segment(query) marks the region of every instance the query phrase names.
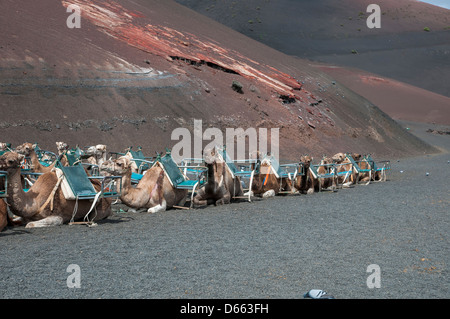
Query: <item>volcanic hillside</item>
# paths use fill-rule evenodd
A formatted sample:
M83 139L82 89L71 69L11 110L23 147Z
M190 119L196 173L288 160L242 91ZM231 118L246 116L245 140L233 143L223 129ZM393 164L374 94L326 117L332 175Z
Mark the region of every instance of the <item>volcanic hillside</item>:
M177 2L187 6L215 20L287 54L338 65L354 67L416 86L445 96L450 97L450 65L449 61L450 43L450 10L414 0L342 0L338 1L332 0L251 0L241 1L225 0L221 1L211 0L177 0ZM368 5L374 3L380 6L381 13L381 28L368 28L366 22L372 12L367 12Z
M202 119L203 130L209 127L219 128L225 133L225 128L280 128L280 156L282 160L298 160L299 155L306 153L320 155L340 151L371 152L377 156L400 156L435 151L430 147L411 135L377 107L306 61L286 55L172 1L103 1L81 0L53 1L25 1L3 0L0 5L0 27L2 31L0 45L0 102L2 113L0 120L1 141L16 145L26 141L37 142L43 148L55 150L55 141L66 141L71 147L105 143L110 151L121 151L129 146L142 146L147 156L171 147L178 141L170 139L174 128L187 128L192 132L195 119ZM70 4L77 4L81 10L81 28L69 28L66 23L71 13L66 11Z

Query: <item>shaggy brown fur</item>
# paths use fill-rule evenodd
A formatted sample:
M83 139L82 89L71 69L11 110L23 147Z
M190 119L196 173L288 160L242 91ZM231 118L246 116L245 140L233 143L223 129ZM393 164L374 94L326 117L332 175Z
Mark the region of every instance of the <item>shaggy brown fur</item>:
M303 155L302 157L301 155L299 166L303 166L303 175L297 175L294 181L294 185L293 186L301 193L306 194L304 193L310 194L314 192L314 188L312 182L313 179L311 171L309 170L311 162L313 159L311 156L307 155Z
M126 205L134 209L139 210L145 209L151 213L163 211L174 206L184 206L187 194L187 190L177 189L172 186L168 177L160 166L156 165L146 171L142 178L134 188L131 183L132 165L133 161L127 156L122 156L117 159L104 162L100 168L101 170L121 176L122 176L122 190L120 200Z
M259 172L254 174L252 186L252 190L254 195L258 196L267 197L274 196L280 193L281 191L294 192L294 188L291 181L287 178L282 177L278 179L274 173L273 173L270 162L265 160L258 162L260 163ZM259 151L256 156L259 160L261 157ZM256 169L255 168L255 164L252 164L252 170Z
M243 196L243 191L240 179L238 176L233 177L231 172L224 160L219 155L220 150L214 147L214 148L205 151L205 163L208 169L208 182L201 188L200 188L193 200L195 207L204 206L210 204L220 205L225 204L229 204L234 196Z
M344 187L348 187L351 185L356 183L357 173L353 168L353 166L350 160L345 153L336 153L332 158L333 162L339 165L336 166L337 173L352 171L351 172L347 177L347 173L337 177L337 183L338 185L342 185Z

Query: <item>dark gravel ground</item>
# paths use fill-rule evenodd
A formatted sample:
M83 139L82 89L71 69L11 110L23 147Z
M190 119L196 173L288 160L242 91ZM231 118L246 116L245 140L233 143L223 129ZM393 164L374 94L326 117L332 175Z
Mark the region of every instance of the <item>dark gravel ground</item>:
M449 220L450 136L425 133L428 126L405 123L413 132L447 151L443 153L404 159L393 159L388 181L330 192L274 198L195 210L173 210L157 214L116 212L113 217L93 227L67 225L42 229L8 228L0 234L0 298L125 298L177 299L182 298L240 298L268 298L297 299L310 289L323 289L338 299L368 299L427 298L434 299L449 298ZM70 274L66 268L71 264L79 265L81 272L81 288L68 288L66 280ZM367 266L377 264L380 268L381 287L369 289L367 285Z

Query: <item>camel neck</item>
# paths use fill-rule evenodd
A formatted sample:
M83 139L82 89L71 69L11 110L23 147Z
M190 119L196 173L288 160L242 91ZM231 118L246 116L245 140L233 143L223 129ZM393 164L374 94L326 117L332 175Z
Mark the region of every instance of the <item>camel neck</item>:
M214 172L215 164L207 164L208 172L208 180L214 180Z
M128 169L122 176L122 196L124 196L128 194L130 189L132 188L131 181L131 175L132 173L130 169Z
M42 165L41 165L38 157L34 149L30 152L30 158L35 171L39 170L40 169Z
M21 172L21 168L10 168L6 171L8 172L7 188L7 192L8 204L10 204L15 214L24 217L28 217L24 208L27 204L27 195L22 186Z

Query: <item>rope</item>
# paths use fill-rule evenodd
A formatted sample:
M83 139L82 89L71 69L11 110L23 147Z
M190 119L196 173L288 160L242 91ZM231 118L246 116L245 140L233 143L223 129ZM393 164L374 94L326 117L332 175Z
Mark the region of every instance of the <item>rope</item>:
M39 214L44 210L47 205L51 202L51 207L50 209L52 212L53 208L53 204L54 196L63 178L63 174L61 177L59 177L57 182L49 196L44 204L39 208L38 213Z
M75 204L74 208L70 222L71 223L73 223L74 222L74 218L76 214L78 207L78 197L77 195Z

